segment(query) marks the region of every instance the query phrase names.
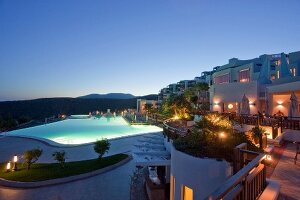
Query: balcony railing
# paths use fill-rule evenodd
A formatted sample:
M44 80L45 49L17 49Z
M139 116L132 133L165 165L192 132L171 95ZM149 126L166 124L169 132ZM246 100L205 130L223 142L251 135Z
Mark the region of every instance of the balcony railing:
M243 168L240 169L224 183L210 195L205 199L210 200L230 199L237 200L254 200L258 198L262 193L266 187L266 169L263 163L265 159L265 155L256 153L257 152L248 151L239 146L245 146L245 144L240 144L235 150L235 161L234 166L236 167L238 166ZM249 160L252 156L253 160ZM245 163L250 162L247 164Z
M271 116L273 117L266 117L255 115L240 115L240 116L232 114L225 114L228 115L229 119L234 120L240 123L240 124L255 125L271 126L272 127L281 128L281 130L285 129L300 130L300 117L291 117L293 118L281 116L282 117Z

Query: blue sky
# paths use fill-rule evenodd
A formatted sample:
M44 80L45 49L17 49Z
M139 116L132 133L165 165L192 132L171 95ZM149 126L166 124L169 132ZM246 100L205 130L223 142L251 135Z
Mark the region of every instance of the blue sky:
M64 0L25 0L21 1L9 0L0 0L0 100L31 99L45 97L75 97L86 94L94 93L122 92L137 95L144 95L157 92L166 85L186 79L192 79L203 71L211 70L214 66L226 64L230 58L235 57L242 59L248 59L267 53L291 52L300 50L300 0L255 0L251 1L191 0L99 0L68 1Z

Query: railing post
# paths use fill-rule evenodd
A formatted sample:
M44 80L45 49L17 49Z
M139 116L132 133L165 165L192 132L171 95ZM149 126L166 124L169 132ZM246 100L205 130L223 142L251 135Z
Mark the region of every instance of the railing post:
M283 118L281 116L280 121L281 135L283 132Z

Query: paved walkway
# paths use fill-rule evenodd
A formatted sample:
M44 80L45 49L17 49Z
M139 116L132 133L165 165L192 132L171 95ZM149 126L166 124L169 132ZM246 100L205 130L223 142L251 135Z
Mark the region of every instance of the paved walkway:
M38 188L34 189L18 189L0 188L0 199L3 200L88 200L129 200L130 182L130 175L132 175L135 167L135 163L132 159L131 161L124 165L118 168L106 173L90 178L86 179L65 184L47 187Z
M294 164L295 150L295 145L293 144L288 144L271 177L271 179L276 181L280 183L281 187L281 195L282 195L284 199L294 200L295 199L300 199L300 159L298 159L298 161L296 165Z
M0 187L0 200L78 200L125 200L129 199L130 189L130 176L132 175L135 168L135 161L131 159L131 161L120 167L106 173L86 179L59 185L30 189L15 189ZM67 153L68 161L91 159L96 158L97 156L93 149L93 145L89 145L73 147L53 147L39 141L24 138L8 137L2 137L0 140L0 162L4 162L12 158L15 153L20 155L26 150L38 147L43 149L43 154L39 160L39 162L53 162L52 153L58 150L65 150ZM136 141L144 136L135 136L111 141L111 148L107 155L111 155L124 152L131 152L133 143L134 144L138 142Z

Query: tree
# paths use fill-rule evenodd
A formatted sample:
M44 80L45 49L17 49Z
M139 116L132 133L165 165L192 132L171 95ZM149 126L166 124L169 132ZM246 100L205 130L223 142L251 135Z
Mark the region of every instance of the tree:
M259 142L259 146L261 150L263 147L262 142L263 144L263 136L266 132L265 129L262 128L258 126L255 126L255 127L251 129L252 135L254 139L254 140L258 140Z
M218 139L221 133L226 134L226 135L232 133L233 131L233 127L231 121L226 117L218 113L210 113L203 116L201 121L198 122L195 127L196 130L201 130L201 133L205 139L214 142Z
M63 169L65 167L66 153L66 152L62 150L63 151L57 151L52 154L52 155L54 158L54 160L58 161Z
M107 151L108 153L109 147L110 149L110 144L108 140L107 139L103 139L101 140L97 140L95 143L94 148L95 152L99 154L99 158L100 160Z
M27 170L29 170L32 164L36 162L42 154L43 150L41 149L33 149L31 150L25 151L23 157L25 161L25 162L27 165Z
M174 98L171 104L171 108L172 108L175 115L180 116L178 117L182 119L186 119L190 118L190 116L189 114L191 110L191 106L190 104L184 96L185 95L181 95L174 97Z
M144 109L147 113L152 113L153 111L153 104L145 104Z

